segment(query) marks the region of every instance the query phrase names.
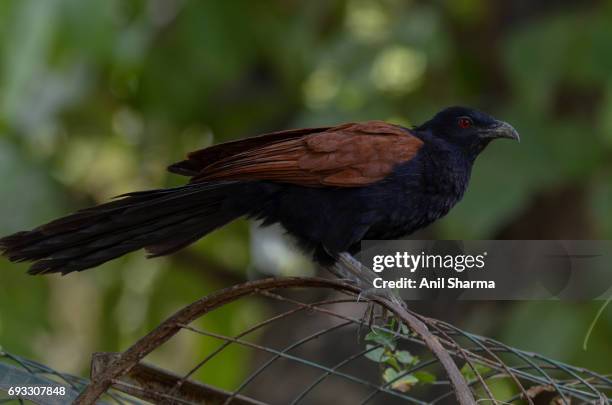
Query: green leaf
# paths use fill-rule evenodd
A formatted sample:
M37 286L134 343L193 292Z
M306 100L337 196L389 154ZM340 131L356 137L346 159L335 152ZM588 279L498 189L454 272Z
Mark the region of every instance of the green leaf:
M391 384L391 388L403 392L407 392L414 386L419 383L432 383L436 381L436 377L432 374L428 372L422 371L411 374L402 375L402 372L399 372L390 366L384 371L383 376L384 381Z
M391 356L389 356L385 362L396 370L402 370L403 368L397 360L392 354Z
M377 343L381 345L390 350L394 350L396 344L395 337L392 333L383 331L372 331L366 335L365 340Z
M388 383L398 377L398 373L394 368L390 367L386 369L383 374L383 380Z
M385 351L384 347L379 347L370 351L365 354L365 357L373 361L378 362L385 362L389 357L385 352ZM375 345L369 345L369 344L365 347L369 350L375 347Z
M398 351L394 353L394 357L396 358L399 363L405 364L414 365L418 363L419 361L418 357L414 356L408 351Z
M412 374L422 383L432 383L436 381L437 379L435 375L429 372L425 371L419 371Z
M468 363L465 363L461 369L461 373L468 382L476 380L477 376ZM491 371L489 367L476 363L472 364L478 374L482 375L487 373Z
M413 374L407 374L391 384L391 388L401 392L406 392L410 390L413 386L420 382Z

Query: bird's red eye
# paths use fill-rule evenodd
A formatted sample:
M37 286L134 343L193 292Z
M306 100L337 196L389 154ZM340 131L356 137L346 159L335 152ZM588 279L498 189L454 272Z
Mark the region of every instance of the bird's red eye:
M462 117L458 119L458 126L463 129L470 128L472 125L472 121L470 118L466 117Z

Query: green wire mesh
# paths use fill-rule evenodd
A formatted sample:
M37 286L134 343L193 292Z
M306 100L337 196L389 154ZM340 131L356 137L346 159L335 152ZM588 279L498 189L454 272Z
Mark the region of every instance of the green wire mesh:
M117 403L236 404L240 405L345 403L349 404L456 404L457 400L445 368L429 350L423 339L399 321L385 305L362 299L354 289L338 288L338 282L311 279L293 279L292 284L283 286L274 280L248 283L221 291L182 309L124 352L107 357L104 363L94 362L91 381L57 372L45 366L4 352L0 354L0 391L6 391L11 384L49 385L54 384L66 387L67 395L62 398L33 398L39 404L82 403ZM513 404L611 404L612 381L610 377L553 360L538 354L513 348L495 340L467 332L447 323L410 312L428 327L455 362L477 402ZM188 334L202 342L209 351L201 358L194 358L191 365L178 373L148 366L142 360L153 354L178 334ZM265 309L265 319L247 319L247 327L232 336L207 326L219 323L206 322L207 317L239 300L246 300ZM220 366L232 368L237 355L243 357L238 364L250 364L247 370L234 369L241 379L230 391L209 385L207 379ZM12 400L5 394L0 401Z
M255 283L250 291L248 283L241 287L248 292L235 297L235 288L215 295L219 305L209 306L198 320L175 324L176 333L194 334L206 340L211 351L185 371L163 393L165 398L191 404L180 394L182 385L195 379L205 380L219 364L227 361L224 352L241 347L239 354L248 358L250 370L241 370L242 381L215 402L221 404L250 403L314 404L326 402L365 404L428 404L457 403L452 386L437 358L431 354L421 338L395 319L387 308L363 299L353 292L334 290L334 296L312 301L312 294L301 294L297 288L263 288ZM455 361L477 401L496 403L537 404L545 397L557 404L611 404L612 378L559 362L537 354L513 348L495 340L469 333L444 322L411 313L426 324ZM255 321L241 332L231 336L206 328L206 318L223 306L240 299L255 300L270 312L265 319ZM131 347L123 356L133 358L135 347Z
M65 404L73 402L82 390L91 382L87 379L69 374L59 372L49 367L31 360L0 350L0 404L14 403L19 404L31 403L47 405ZM9 395L8 393L11 387L43 387L62 388L63 395ZM98 403L103 404L138 404L142 402L114 390L110 390Z

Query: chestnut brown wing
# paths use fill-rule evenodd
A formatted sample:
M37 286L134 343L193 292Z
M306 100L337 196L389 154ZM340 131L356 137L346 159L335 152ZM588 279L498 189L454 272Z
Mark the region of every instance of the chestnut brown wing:
M372 121L363 123L352 123L313 132L301 133L297 136L283 137L244 148L238 148L234 144L232 152L212 160L193 177L192 182L219 180L268 180L312 187L334 186L339 187L359 187L379 181L389 174L397 164L408 161L414 157L422 145L422 141L403 128L379 121Z
M304 128L274 132L223 143L215 145L189 153L187 159L169 166L168 170L173 173L189 176L194 176L201 172L204 168L222 159L245 151L262 147L268 144L316 133L322 132L331 128L329 127L321 127L317 128Z

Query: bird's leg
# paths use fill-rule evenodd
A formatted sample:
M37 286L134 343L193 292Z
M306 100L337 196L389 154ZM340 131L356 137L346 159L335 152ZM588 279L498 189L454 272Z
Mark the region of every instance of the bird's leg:
M371 288L373 285L374 278L375 273L356 259L348 252L334 253L329 253L338 261L334 266L336 270L348 275L356 280L360 287L365 288Z
M347 252L342 252L337 255L338 262L352 274L356 276L360 280L366 283L371 286L374 279L373 275L375 274L372 270L365 266L355 258L351 254Z
M360 262L348 252L343 252L339 253L327 252L338 260L334 266L336 271L329 270L334 274L341 273L346 273L355 278L357 286L362 289L357 298L357 302L363 298L367 298L373 296L384 296L404 307L405 307L405 302L396 294L393 291L385 289L378 289L374 287L374 280L377 276L375 272Z
M365 268L360 262L355 259L348 253L339 253L328 251L328 254L336 259L336 263L330 266L324 267L340 280L346 280L358 287L362 289L369 288L372 284L372 280L367 277L367 273L361 267ZM344 259L342 255L346 255L349 257Z
M331 266L324 266L323 268L330 272L334 277L340 281L360 287L360 283L357 279L336 263Z

